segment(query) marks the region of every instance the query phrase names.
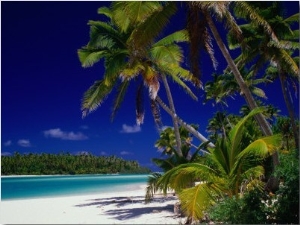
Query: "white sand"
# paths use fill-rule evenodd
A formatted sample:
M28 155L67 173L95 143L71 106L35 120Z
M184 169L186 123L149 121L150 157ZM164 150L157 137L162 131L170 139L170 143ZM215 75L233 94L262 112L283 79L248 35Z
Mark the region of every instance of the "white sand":
M177 217L174 213L173 205L178 201L176 197L169 195L166 198L161 195L156 195L153 201L147 204L144 203L145 186L139 187L135 190L113 193L98 194L82 196L76 196L60 197L17 200L1 201L0 216L0 220L1 224L84 224L179 224L183 222L184 218Z

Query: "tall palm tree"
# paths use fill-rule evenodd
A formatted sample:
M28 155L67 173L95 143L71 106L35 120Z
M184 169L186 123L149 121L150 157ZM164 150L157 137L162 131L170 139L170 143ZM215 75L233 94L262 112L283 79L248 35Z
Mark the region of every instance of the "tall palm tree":
M172 188L178 193L181 203L182 209L188 217L197 220L202 219L206 209L220 198L234 196L238 198L245 192L254 187L263 188L262 178L264 175L264 169L262 165L262 160L275 152L281 141L281 136L277 135L269 136L246 142L243 138L247 129L245 126L247 120L259 113L263 112L264 108L258 108L252 111L235 125L228 135L219 138L214 149L209 148L210 154L206 154L206 161L203 163L189 163L178 166L168 171L159 178L158 185L166 192L167 188ZM201 181L193 187L187 187L187 183Z
M299 49L299 31L298 27L294 30L291 28L293 23L299 23L299 13L298 13L287 18L283 18L282 4L280 2L268 3L258 2L252 4L261 10L257 10L263 18L269 23L279 42L275 42L266 31L252 22L240 26L244 34L252 38L243 39L244 44L240 45L234 36L229 36L230 45L232 49L234 48L241 47L242 53L235 61L242 67L251 62L255 62L252 69L255 75L259 70L264 69L264 65L269 64L269 67L266 71L268 75L276 76L280 79L281 88L288 112L291 119L295 141L297 143L296 148L299 149L299 135L295 123L295 115L288 93L289 89L286 82L289 80L293 82L299 82L300 77L298 64L299 56L293 57ZM247 45L247 48L242 47ZM274 15L278 15L275 18Z
M88 21L91 27L89 43L77 51L83 67L89 67L103 58L105 59L105 73L103 79L95 82L85 93L83 98L82 105L83 116L96 109L111 92L116 86L117 92L117 96L114 104L112 116L114 115L123 100L125 94L131 80L137 81L140 76L142 82L148 87L151 104L155 108L157 95L160 86L159 79L162 79L165 86L170 104L175 130L178 154L182 155L181 150L180 136L176 132L178 130L177 121L179 119L176 115L171 93L165 78L166 74L170 77L178 84L191 96L195 99L197 98L186 84L182 80L188 80L193 82L196 80L189 71L180 66L183 56L181 48L175 43L178 42L188 41L186 31L182 30L169 35L148 46L139 52L131 43L131 36L137 32L136 26L130 26L122 33L113 20L113 11L105 7L98 9L98 13L106 15L110 19L109 22L95 21ZM143 111L141 106L141 95L139 91L137 98L137 123L143 123ZM138 90L142 90L140 85ZM158 110L153 111L158 113Z

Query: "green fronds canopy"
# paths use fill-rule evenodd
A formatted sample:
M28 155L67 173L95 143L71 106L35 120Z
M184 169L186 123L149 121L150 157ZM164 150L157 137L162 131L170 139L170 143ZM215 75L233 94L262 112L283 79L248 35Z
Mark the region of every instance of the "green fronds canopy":
M206 155L206 160L204 163L200 162L188 163L178 166L168 171L160 178L158 183L163 188L164 192L168 188L174 189L178 194L181 201L182 208L186 215L196 219L201 219L203 216L203 212L209 205L213 204L216 197L221 197L225 195L231 197L236 196L254 187L262 188L263 183L261 179L264 175L264 169L261 164L263 159L274 153L280 145L282 139L280 135L275 135L261 138L254 140L249 144L245 145L242 138L246 130L244 125L248 119L267 110L264 108L258 108L253 110L246 116L239 121L231 130L228 135L218 139L214 149L209 149L210 153ZM194 182L200 182L198 185L194 186Z

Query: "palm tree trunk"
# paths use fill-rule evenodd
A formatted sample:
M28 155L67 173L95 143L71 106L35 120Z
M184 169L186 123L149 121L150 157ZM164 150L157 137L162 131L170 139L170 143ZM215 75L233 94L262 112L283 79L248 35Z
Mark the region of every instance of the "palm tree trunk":
M228 51L221 37L220 36L214 23L211 16L207 13L207 18L206 18L209 26L216 41L221 51L229 66L232 71L235 78L241 90L250 109L252 110L258 107L249 89L239 71ZM258 113L255 117L259 124L263 133L265 136L269 136L273 134L269 124L265 118L260 112L259 114ZM276 151L272 156L273 166L273 170L275 169L278 164L279 166L279 158L278 151ZM269 184L271 189L277 189L277 182L271 178L271 180Z
M286 87L285 84L284 75L280 70L279 74L279 78L281 85L281 87L285 103L288 110L289 115L291 119L291 123L294 137L295 143L296 148L299 155L299 137L297 127L295 121L295 114L288 96L287 95Z
M156 98L157 103L170 115L172 116L173 115L181 126L182 126L186 129L198 139L203 142L209 142L208 146L213 148L216 146L211 142L200 133L191 126L184 122L177 114L173 113L173 111L169 108L168 107L159 97L158 95Z
M168 84L168 82L165 75L163 74L161 75L166 91L167 97L169 102L170 108L170 109L175 113L171 115L173 123L175 136L176 140L177 148L177 152L180 157L182 157L181 142L180 134L179 129L178 122L176 116L175 108L171 92L170 88Z

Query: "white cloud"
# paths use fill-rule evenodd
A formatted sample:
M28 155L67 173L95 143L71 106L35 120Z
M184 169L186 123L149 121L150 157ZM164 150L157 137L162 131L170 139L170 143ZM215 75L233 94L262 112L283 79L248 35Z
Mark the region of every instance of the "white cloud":
M126 151L125 151L121 151L120 154L123 155L129 155L133 153Z
M84 130L86 130L90 128L86 125L83 125L79 127Z
M9 152L1 152L1 156L8 156L13 155Z
M107 155L108 154L104 151L102 151L101 150L100 155L105 156L103 155Z
M5 142L4 145L5 146L11 146L12 145L12 141L10 140L9 140Z
M122 125L122 130L119 132L124 133L134 133L139 132L141 131L141 127L137 125L131 126L129 126L125 124Z
M62 131L60 128L54 128L56 129L51 129L44 131L44 133L45 137L49 137L56 138L64 140L85 140L89 138L82 133L81 132L75 133L73 131L69 132Z
M20 145L22 147L31 147L31 144L29 140L25 139L21 139L19 140L18 141L18 145Z

